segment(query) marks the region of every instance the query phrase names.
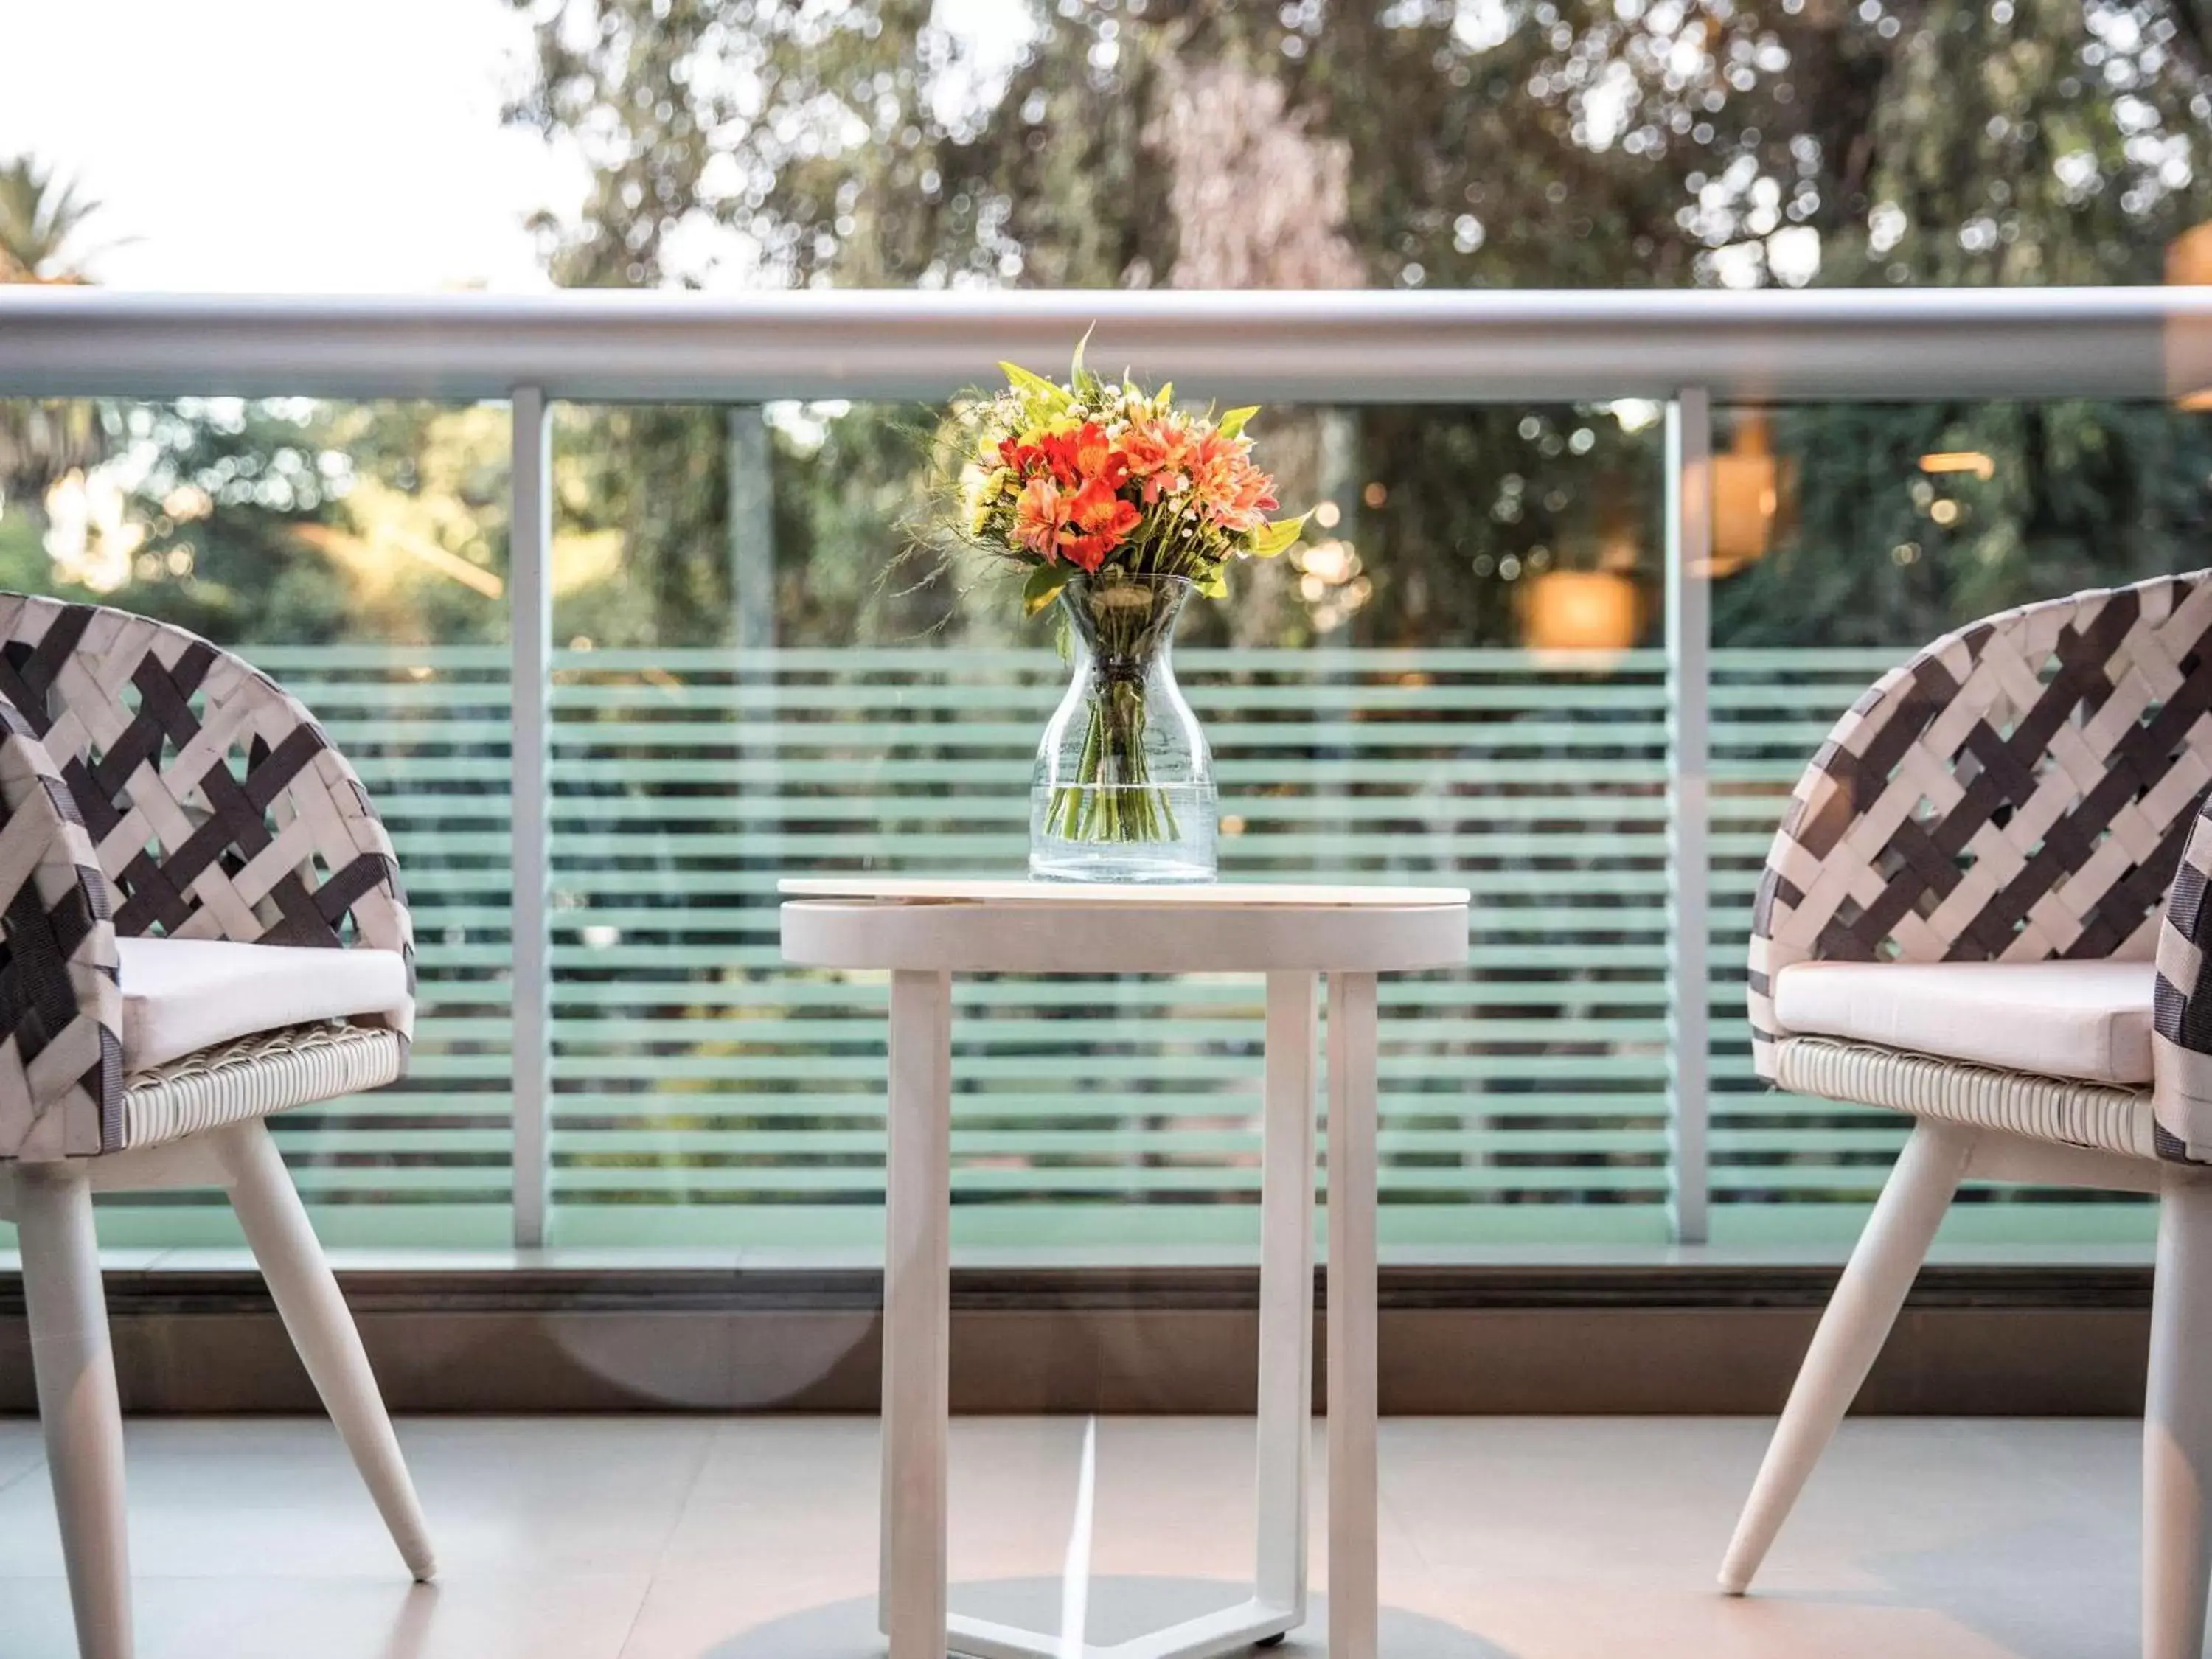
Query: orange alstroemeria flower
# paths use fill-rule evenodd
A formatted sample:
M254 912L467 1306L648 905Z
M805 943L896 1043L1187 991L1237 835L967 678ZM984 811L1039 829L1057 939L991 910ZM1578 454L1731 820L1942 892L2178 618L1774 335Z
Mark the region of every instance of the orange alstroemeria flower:
M1062 536L1068 529L1070 499L1049 477L1041 477L1029 481L1017 498L1014 511L1014 535L1023 544L1048 560L1058 554Z
M1278 507L1272 478L1252 464L1249 458L1249 440L1224 438L1210 433L1200 444L1190 471L1194 495L1201 513L1214 524L1235 535L1255 532L1265 523L1267 512Z
M1103 479L1095 477L1079 489L1067 510L1075 529L1062 531L1062 547L1067 559L1088 573L1097 571L1105 558L1142 520L1139 509L1119 496Z
M1126 459L1097 422L1086 422L1069 430L1043 434L1039 446L1055 480L1063 485L1079 486L1096 481L1110 489L1117 488L1129 476Z
M1183 483L1194 447L1188 431L1179 422L1158 416L1133 418L1121 442L1129 475L1141 480L1144 500L1149 504L1174 491Z

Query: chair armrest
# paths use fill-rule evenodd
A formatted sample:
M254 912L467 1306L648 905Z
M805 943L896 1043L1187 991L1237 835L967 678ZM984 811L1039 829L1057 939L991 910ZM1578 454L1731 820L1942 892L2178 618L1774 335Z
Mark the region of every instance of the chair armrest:
M58 769L113 896L115 932L287 945L363 945L400 951L413 978L412 924L391 841L357 775L301 703L246 662L183 629L118 611L0 593L0 694L15 704ZM411 1009L390 1020L404 1036L411 1025Z
M2212 798L2198 803L2160 929L2157 946L2152 1042L2155 1143L2161 1157L2194 1162L2212 1162L2212 963L2208 963L2208 947L2212 947L2212 903L2208 903L2208 878L2212 878Z
M0 1158L45 1161L94 1153L121 1145L121 1004L108 886L52 758L15 706L0 700Z
M1778 1036L1770 988L1782 969L1805 960L2148 959L2197 801L2212 775L2212 570L2014 608L1944 636L1876 682L1839 720L1799 781L1768 856L1755 907L1747 988L1756 1068L1771 1079Z

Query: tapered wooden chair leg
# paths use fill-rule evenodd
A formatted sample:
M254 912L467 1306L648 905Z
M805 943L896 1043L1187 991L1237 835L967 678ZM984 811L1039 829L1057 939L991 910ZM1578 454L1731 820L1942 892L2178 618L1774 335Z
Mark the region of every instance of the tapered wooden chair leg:
M1820 1321L1727 1552L1718 1580L1726 1593L1742 1594L1755 1573L1877 1357L1967 1166L1975 1136L1959 1127L1923 1121L1917 1125L1893 1170Z
M37 1393L82 1659L130 1659L133 1648L126 1523L124 1448L119 1401L94 1237L89 1180L81 1168L20 1166L15 1185L24 1287Z
M265 1123L258 1120L216 1131L213 1142L230 1183L231 1202L301 1360L371 1493L409 1571L425 1583L435 1574L434 1555L417 1498L354 1322Z
M2143 1653L2145 1659L2200 1659L2205 1631L2209 1579L2212 1579L2212 1533L2208 1533L2206 1486L2212 1479L2212 1181L2177 1171L2170 1175L2161 1200L2144 1432Z

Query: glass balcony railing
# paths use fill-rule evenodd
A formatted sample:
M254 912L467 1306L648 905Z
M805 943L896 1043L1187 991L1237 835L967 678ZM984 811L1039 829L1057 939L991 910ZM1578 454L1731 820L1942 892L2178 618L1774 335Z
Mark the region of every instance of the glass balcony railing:
M849 295L691 307L656 297L341 306L0 295L0 397L436 396L459 428L474 483L394 472L415 511L381 555L453 592L410 611L357 535L360 614L332 619L329 594L298 598L301 637L225 636L315 709L392 825L415 910L422 1004L413 1075L402 1089L286 1115L277 1132L325 1237L338 1244L866 1250L881 1236L884 983L781 963L774 884L792 871L1009 872L1024 854L1030 757L1065 672L1042 641L868 616L862 549L892 539L895 471L795 533L757 399L944 397L1010 354L1045 360L1098 311L1104 348L1188 387L1302 399L1317 437L1312 494L1344 500L1341 559L1278 597L1291 623L1260 644L1208 623L1178 661L1220 763L1224 877L1334 875L1468 886L1475 896L1467 966L1383 988L1381 1147L1384 1243L1411 1255L1480 1248L1824 1247L1853 1235L1905 1133L1892 1115L1766 1093L1750 1078L1739 967L1753 888L1781 804L1838 713L1920 639L1890 625L1892 615L1968 617L2026 595L1960 583L1894 612L1878 603L1978 501L1989 459L1930 432L1891 467L1900 526L1859 550L1874 599L1807 623L1819 584L1775 575L1819 552L1776 498L1871 490L1790 423L1786 408L2100 397L2169 437L2170 510L2084 463L2075 483L2113 507L2116 554L2099 563L2054 538L2027 568L2051 592L2183 557L2204 421L2166 399L2212 378L2212 307L2184 295L1251 296ZM957 986L953 1196L957 1243L1019 1253L1243 1249L1257 1237L1260 986L1254 980L974 977ZM576 480L607 398L712 398L732 416L713 510L717 615L641 592L623 564L651 498L609 514ZM2120 1196L2002 1190L1958 1206L1951 1237L2038 1248L2147 1238L2148 1211ZM54 580L222 634L230 612L173 524L100 584L75 565ZM217 1195L170 1192L107 1202L103 1232L118 1245L228 1243L233 1224ZM1388 586L1391 550L1422 538L1422 569L1457 573L1414 602ZM1454 504L1454 465L1515 487ZM1352 541L1382 596L1354 623ZM1507 555L1455 528L1468 516L1518 536ZM1643 418L1559 399L1652 398ZM1426 442L1420 487L1381 476ZM368 417L349 428L363 457L387 441ZM445 536L449 500L482 548Z

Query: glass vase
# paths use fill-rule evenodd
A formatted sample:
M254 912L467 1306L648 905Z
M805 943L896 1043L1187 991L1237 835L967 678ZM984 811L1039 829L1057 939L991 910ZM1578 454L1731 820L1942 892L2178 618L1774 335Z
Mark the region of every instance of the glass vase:
M1072 645L1073 680L1040 740L1033 776L1030 871L1034 878L1088 882L1193 883L1215 878L1218 805L1211 753L1201 727L1177 684L1171 659L1174 629L1192 588L1187 577L1103 573L1070 580L1060 598Z

